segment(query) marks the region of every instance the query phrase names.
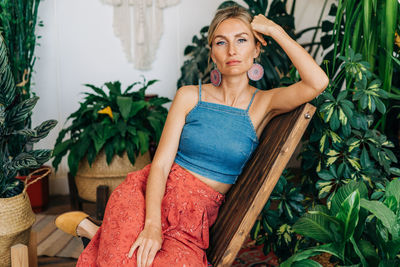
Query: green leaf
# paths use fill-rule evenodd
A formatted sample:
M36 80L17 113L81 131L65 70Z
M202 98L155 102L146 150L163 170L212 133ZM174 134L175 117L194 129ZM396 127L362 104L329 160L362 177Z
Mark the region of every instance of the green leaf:
M32 155L36 160L37 162L37 167L39 167L49 160L51 156L52 152L52 150L48 149L36 149L38 150L33 150L28 152L28 154Z
M347 161L350 162L351 166L358 171L362 170L361 169L361 166L359 162L358 163L357 159L347 158Z
M299 252L292 256L281 264L280 267L292 267L295 262L301 261L310 257L323 253L328 253L333 255L337 257L342 260L344 260L344 257L341 252L344 249L342 248L336 244L332 243L328 243L330 244L326 244L319 246L307 249L307 250Z
M381 202L373 200L372 201L364 199L361 199L361 207L362 207L368 210L376 216L389 231L392 235L397 236L400 234L395 232L396 219L396 215L386 206Z
M36 131L36 135L28 138L27 142L32 142L34 143L39 141L47 136L50 131L51 130L56 126L57 122L56 120L49 120L45 121L38 126L33 129Z
M18 171L22 169L26 169L34 167L38 165L38 163L34 156L33 156L28 153L23 152L21 153L10 161L4 164L4 169L8 170L9 171Z
M320 242L331 242L333 239L332 233L329 226L329 221L326 217L319 214L312 214L306 213L299 219L297 221L293 226L293 230L297 233L314 239ZM323 213L328 214L329 212L326 207L318 205L313 208L309 210L314 211L319 211Z
M138 130L137 133L139 138L140 152L143 156L144 153L148 151L149 147L149 135L146 133L142 131Z
M126 145L126 149L128 157L132 165L134 165L135 164L136 156L137 155L135 146L132 142L128 141L127 141Z
M391 196L395 197L396 201L400 204L400 179L394 179L387 185L386 190L386 197L390 197Z
M75 176L77 172L80 159L76 156L75 156L73 151L71 151L68 156L68 164L70 171L71 175Z
M73 144L73 140L70 139L56 145L53 151L54 156L58 156L59 154L63 154L66 150L70 149L71 145Z
M359 249L358 246L353 237L351 237L350 240L353 246L354 250L360 259L360 260L362 264L362 266L368 266L368 265L367 261L366 261L364 256Z
M391 173L396 176L400 176L400 169L399 168L391 167L390 170Z
M327 137L327 136L328 135L324 134L321 139L319 143L319 149L322 154L324 150L325 149L325 145Z
M361 198L366 198L367 196L367 189L364 183L360 182L350 181L349 183L343 186L338 189L336 194L335 195L332 199L331 206L331 214L335 216L336 216L341 208L342 204L348 196L352 194L354 191L358 190Z
M349 240L352 236L354 232L354 230L358 222L358 218L360 207L360 195L358 191L359 190L357 190L352 193L342 202L341 207L339 211L336 216L337 218L343 222L343 239L345 240Z
M129 117L133 117L141 110L149 105L149 103L143 100L139 100L141 101L134 102L132 103L131 110L129 116Z
M375 103L378 110L381 114L385 114L386 112L386 107L384 103L378 98L373 98L375 99Z
M367 151L365 147L366 146L364 146L361 153L360 160L361 166L364 168L368 168L372 166L372 164Z
M257 220L252 230L252 233L251 238L254 240L256 240L261 228L261 221L259 220Z
M335 179L335 177L330 171L326 170L321 170L321 171L316 174L320 177L320 178L324 180L329 181L333 179Z
M103 147L106 142L99 134L95 132L88 133L93 141L96 153L97 155L99 152Z
M367 107L368 103L368 95L364 94L363 94L360 100L361 107L363 110Z
M337 97L337 101L339 102L345 99L347 95L347 90L344 90L340 92Z
M90 84L84 84L84 86L91 88L93 90L101 96L105 98L109 98L108 97L104 91L102 89Z
M119 96L118 95L116 101L119 108L119 110L124 120L126 121L128 120L130 116L129 117L132 105L133 107L133 102L131 97Z
M364 257L368 259L369 261L373 260L375 263L375 261L379 261L379 257L375 249L374 245L372 245L369 241L362 239L360 240L359 240L357 244L360 250ZM374 266L373 264L372 266Z
M108 165L110 165L111 162L113 158L115 153L114 152L113 144L111 142L107 142L105 145L106 160Z
M339 128L340 124L340 122L338 118L337 110L335 109L330 120L330 128L334 131L335 131Z
M8 127L15 125L22 122L27 119L29 115L30 115L32 110L36 104L39 98L37 97L33 97L23 101L13 108L11 109L7 115L9 123L8 122Z

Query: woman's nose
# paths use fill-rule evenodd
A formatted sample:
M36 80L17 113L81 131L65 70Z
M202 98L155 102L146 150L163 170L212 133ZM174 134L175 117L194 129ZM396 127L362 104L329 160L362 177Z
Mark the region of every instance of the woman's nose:
M230 55L235 55L236 53L236 48L234 44L230 43L228 49L229 56Z

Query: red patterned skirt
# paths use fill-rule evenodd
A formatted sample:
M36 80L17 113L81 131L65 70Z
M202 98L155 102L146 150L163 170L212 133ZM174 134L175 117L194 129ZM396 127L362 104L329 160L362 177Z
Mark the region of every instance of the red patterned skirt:
M215 222L219 208L225 196L198 179L178 165L174 163L169 174L161 207L163 242L161 250L157 253L152 266L184 266L189 267L208 266L205 251L209 244L209 227ZM77 266L91 267L100 266L114 267L125 266L136 266L136 251L131 259L126 256L139 233L143 230L145 218L145 188L150 169L150 164L141 170L129 173L126 179L113 191L107 204L103 224L79 258Z

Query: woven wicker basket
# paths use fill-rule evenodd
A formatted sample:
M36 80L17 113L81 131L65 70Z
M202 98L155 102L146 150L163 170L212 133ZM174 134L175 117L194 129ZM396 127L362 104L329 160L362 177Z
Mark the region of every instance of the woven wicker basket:
M141 169L151 162L149 152L136 158L135 165L131 164L126 153L124 153L122 157L116 155L108 166L106 160L106 155L104 151L100 151L91 167L89 165L86 158L81 161L79 165L78 171L75 177L75 181L78 191L80 197L86 200L94 202L96 201L96 190L99 185L105 185L109 187L110 194L126 177L128 173Z
M10 252L11 246L21 243L27 245L29 241L30 230L35 220L35 216L32 210L29 198L26 191L29 185L37 181L50 173L50 168L36 170L31 173L26 181L28 181L31 175L44 171L46 172L31 182L25 185L24 191L20 194L10 198L0 198L0 267L7 267L11 265L11 256Z

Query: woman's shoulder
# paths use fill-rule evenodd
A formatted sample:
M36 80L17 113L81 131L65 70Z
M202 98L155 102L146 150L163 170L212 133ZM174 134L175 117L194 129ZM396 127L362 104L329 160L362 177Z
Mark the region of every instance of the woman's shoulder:
M185 110L185 113L187 113L198 103L199 95L199 90L197 85L187 85L179 88L175 96L174 102L175 102Z
M199 95L199 90L197 85L186 85L179 88L176 94L176 97L181 98L179 99L187 101L189 102L193 102L193 101L197 103L197 102Z

